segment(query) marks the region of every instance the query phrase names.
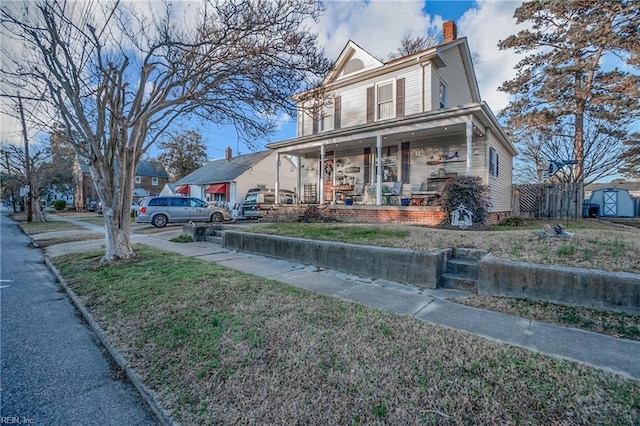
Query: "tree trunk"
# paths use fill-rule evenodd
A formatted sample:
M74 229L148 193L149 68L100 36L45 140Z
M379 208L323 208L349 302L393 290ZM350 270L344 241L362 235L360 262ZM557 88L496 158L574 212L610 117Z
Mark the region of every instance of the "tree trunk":
M577 163L574 168L574 182L582 182L584 178L583 174L584 166L584 112L583 108L578 107L576 112L575 119L574 151L575 159Z
M42 208L40 200L38 196L34 196L32 202L32 208L33 220L41 222L46 221L46 216L44 211Z
M131 204L133 196L133 184L135 172L135 161L127 158L127 154L122 154L119 159L124 165L121 170L111 170L106 167L96 170L102 165L89 165L98 195L103 205L103 215L105 230L105 243L106 251L102 261L108 261L129 259L136 256L131 243L130 235L131 213Z
M130 236L130 217L118 213L115 208L103 208L103 212L105 228L105 234L106 252L102 260L109 261L123 259L128 259L136 256L132 248ZM126 209L117 209L121 211Z

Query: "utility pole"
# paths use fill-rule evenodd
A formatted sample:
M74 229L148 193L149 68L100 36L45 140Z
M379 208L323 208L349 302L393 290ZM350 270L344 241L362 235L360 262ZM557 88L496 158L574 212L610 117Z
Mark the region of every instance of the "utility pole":
M23 130L23 134L25 147L25 168L27 196L26 208L27 214L27 222L32 222L33 217L32 212L32 199L31 178L30 165L29 146L26 125L24 117L24 113L23 109L22 102L19 91L17 95L18 99L18 104L21 121Z

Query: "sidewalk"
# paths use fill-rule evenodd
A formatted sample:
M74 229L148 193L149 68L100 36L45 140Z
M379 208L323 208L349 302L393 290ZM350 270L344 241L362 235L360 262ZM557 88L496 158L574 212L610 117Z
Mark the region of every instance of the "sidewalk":
M170 239L182 233L181 227L173 227L164 232L152 235L132 234L132 241L209 262L214 262L226 267L330 296L347 300L371 307L414 317L421 320L464 331L493 340L525 348L548 355L580 362L630 378L640 379L640 342L616 338L601 334L553 325L457 304L446 299L467 294L456 290L423 290L383 280L374 280L327 270L319 270L314 266L306 265L224 249L220 244L208 242L172 243ZM76 242L46 247L45 255L52 257L102 246L105 242L101 241ZM75 223L93 232L103 232L103 227L60 216L54 218ZM41 234L35 236L34 241L45 236Z

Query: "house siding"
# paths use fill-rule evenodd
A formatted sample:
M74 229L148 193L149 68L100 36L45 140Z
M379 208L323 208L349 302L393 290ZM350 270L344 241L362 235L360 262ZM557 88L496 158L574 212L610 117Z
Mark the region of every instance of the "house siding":
M491 131L488 135L488 146L485 151L485 169L486 177L485 179L490 187L490 197L492 205L490 209L491 212L511 211L512 191L512 157L493 134ZM495 149L498 154L498 177L489 175L489 147Z
M254 165L247 171L236 178L236 182L234 187L235 197L232 193L230 202L241 203L249 189L263 186L269 189L275 189L275 177L276 155L275 151ZM279 189L286 190L296 191L297 179L297 171L295 166L285 155L280 155L279 178Z
M431 104L433 109L439 109L440 105L439 92L439 86L441 80L447 85L447 102L446 107L448 108L465 105L473 102L473 98L461 56L460 47L444 50L442 54L446 67L439 68L432 65L431 92Z

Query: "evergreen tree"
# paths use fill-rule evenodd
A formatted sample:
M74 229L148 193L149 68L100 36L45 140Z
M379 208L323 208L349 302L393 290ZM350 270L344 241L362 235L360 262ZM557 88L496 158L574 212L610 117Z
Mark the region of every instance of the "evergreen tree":
M515 96L503 114L517 144L522 136L537 132L542 135L540 141L563 139L568 144L577 163L569 174L569 180L581 182L615 172L618 168L603 160L601 168L587 168L586 164L594 164L601 160L597 156L619 159L619 148L630 136L633 123L638 121L640 109L639 77L640 61L640 1L580 0L542 0L525 2L514 12L519 24L529 24L527 28L499 43L500 49L513 49L519 53L529 53L516 67L517 73L515 78L504 83L500 89ZM597 145L611 142L612 138L616 138L618 150L603 150ZM619 69L611 64L626 65Z

